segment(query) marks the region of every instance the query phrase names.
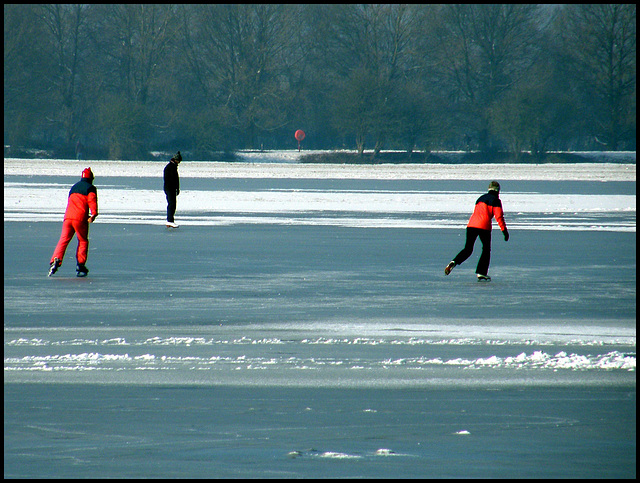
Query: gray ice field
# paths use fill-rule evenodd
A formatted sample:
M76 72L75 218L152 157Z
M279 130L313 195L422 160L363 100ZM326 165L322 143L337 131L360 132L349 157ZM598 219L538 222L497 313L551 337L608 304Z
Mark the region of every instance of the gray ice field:
M180 165L183 191L178 199L177 231L163 227L164 202L157 175L125 173L111 178L94 168L102 213L90 229L89 277L75 278L75 238L57 275L47 278L48 263L59 235L68 189L79 177L74 166L57 173L20 172L19 163L5 163L4 282L4 477L292 477L636 477L636 257L635 164L627 174L598 177L598 169L585 166L571 179L540 179L537 173L512 174L501 182L510 242L494 229L490 283L476 283L474 272L480 249L446 278L442 269L463 246L464 228L474 201L494 176L444 180L387 169L385 176L322 171L300 176L300 166L264 168L267 174L190 175L187 162Z

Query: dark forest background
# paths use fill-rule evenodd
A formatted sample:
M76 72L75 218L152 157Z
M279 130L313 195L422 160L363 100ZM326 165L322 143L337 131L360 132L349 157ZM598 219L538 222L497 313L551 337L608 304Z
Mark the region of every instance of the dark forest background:
M40 148L58 157L75 157L79 141L86 157L117 159L151 159L151 151L188 151L193 159L215 159L240 149L296 149L295 129L305 130L304 149L347 149L377 153L383 149L427 153L438 150L462 150L485 153L508 152L513 157L543 158L549 150L636 150L636 6L628 4L568 5L374 5L370 4L290 5L260 4L222 5L152 5L148 4L4 5L4 154L16 155Z

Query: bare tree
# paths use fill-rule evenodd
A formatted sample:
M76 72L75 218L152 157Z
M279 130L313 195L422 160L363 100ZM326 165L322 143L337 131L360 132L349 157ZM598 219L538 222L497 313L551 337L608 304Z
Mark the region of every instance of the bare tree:
M130 101L145 105L149 98L151 87L161 72L171 43L177 31L177 16L175 7L168 4L111 4L103 6L97 10L94 20L100 24L94 40L98 45L102 54L101 58L106 61L104 76L113 76L112 85L125 94Z
M84 108L78 86L83 70L87 68L87 5L77 4L73 5L44 4L36 7L45 28L46 36L40 39L48 50L52 67L47 76L54 99L55 109L46 116L51 124L59 128L63 133L63 141L68 151L77 138L82 120L81 112Z
M565 55L567 70L582 97L585 108L591 114L589 130L599 143L613 150L618 149L622 138L632 139L635 146L635 100L636 78L636 6L632 4L573 4L565 7L557 26L560 43Z
M32 40L47 35L36 6L28 5L4 4L4 132L5 144L9 144L13 151L29 146L35 138L40 136L45 127L41 120L50 112L52 103L48 95L51 87L49 74L53 68L50 53L43 44Z
M107 132L110 157L118 158L124 156L136 157L143 156L150 139L160 126L168 124L163 110L166 106L165 97L168 84L164 78L170 61L171 51L179 25L176 6L166 4L111 4L94 6L92 20L95 26L92 38L99 71L98 80L101 84L100 101L97 108L100 123Z
M287 79L284 73L291 67L288 62L291 45L290 27L295 15L295 6L286 5L258 4L226 5L215 4L198 6L198 20L194 23L195 29L192 53L204 89L217 106L223 107L228 116L227 123L246 137L248 145L254 146L258 133L276 130L289 123L288 108Z
M359 4L320 6L309 11L315 20L313 36L315 45L310 51L318 71L322 71L332 87L333 123L339 131L353 133L359 153L363 152L366 140L370 138L374 144L374 157L389 137L397 134L397 119L393 119L393 99L398 93L400 84L409 63L407 59L411 38L414 6Z
M535 60L534 52L538 38L538 27L536 23L537 6L524 4L455 4L442 7L440 28L435 33L439 40L437 51L440 59L437 66L443 73L442 80L449 86L451 99L466 113L465 121L469 127L474 125L480 150L486 150L491 145L489 116L491 106L516 82Z

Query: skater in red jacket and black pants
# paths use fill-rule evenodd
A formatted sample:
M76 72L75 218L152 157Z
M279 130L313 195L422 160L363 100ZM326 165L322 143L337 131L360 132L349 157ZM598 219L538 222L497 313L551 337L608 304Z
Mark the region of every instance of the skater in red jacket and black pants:
M448 275L454 267L462 263L471 256L475 242L478 236L482 243L482 252L476 269L476 273L479 281L489 281L488 270L490 261L492 218L495 218L504 236L505 241L509 241L509 234L504 219L502 205L501 201L499 197L500 186L498 182L492 181L489 186L488 192L480 197L476 202L474 211L467 225L465 246L447 266L445 269L445 275Z
M75 233L78 239L78 246L76 254L77 264L77 276L84 277L89 273L85 265L88 254L88 239L89 223L93 222L98 215L97 198L97 190L93 183L94 176L90 168L86 168L82 173L81 181L73 185L69 193L68 202L64 218L61 235L50 262L49 276L53 275L61 265L68 245Z

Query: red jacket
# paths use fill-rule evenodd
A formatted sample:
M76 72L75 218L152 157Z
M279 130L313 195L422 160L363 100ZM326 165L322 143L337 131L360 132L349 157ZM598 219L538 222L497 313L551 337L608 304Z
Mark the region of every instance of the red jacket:
M482 196L476 201L474 211L469 221L467 226L487 230L492 230L492 219L494 216L502 232L507 229L503 214L502 204L497 193L494 191L490 191Z
M79 182L73 185L69 193L68 203L65 214L64 219L78 220L87 222L89 217L89 210L93 216L98 214L97 197L97 190L88 178L82 178Z

